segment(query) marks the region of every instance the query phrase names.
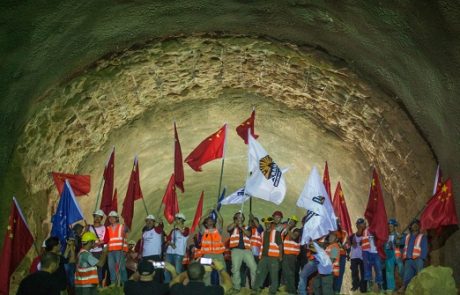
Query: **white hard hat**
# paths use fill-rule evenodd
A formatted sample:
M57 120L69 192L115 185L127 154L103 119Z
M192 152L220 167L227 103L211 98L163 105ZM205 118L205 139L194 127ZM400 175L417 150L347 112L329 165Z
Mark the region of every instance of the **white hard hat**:
M97 215L103 217L104 217L104 212L101 210L99 209L95 211L94 210L93 215Z
M186 220L185 215L181 213L178 213L174 215L176 216L174 217L182 219L185 221Z
M146 220L155 220L155 219L154 215L150 214L146 217Z
M117 212L116 211L112 211L107 215L110 217L117 217L118 219L119 216Z

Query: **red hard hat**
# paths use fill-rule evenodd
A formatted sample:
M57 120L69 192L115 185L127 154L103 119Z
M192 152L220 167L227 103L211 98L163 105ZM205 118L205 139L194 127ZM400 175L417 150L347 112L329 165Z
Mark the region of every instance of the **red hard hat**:
M272 216L274 217L275 216L281 216L279 217L283 218L283 213L280 211L277 211L273 212Z

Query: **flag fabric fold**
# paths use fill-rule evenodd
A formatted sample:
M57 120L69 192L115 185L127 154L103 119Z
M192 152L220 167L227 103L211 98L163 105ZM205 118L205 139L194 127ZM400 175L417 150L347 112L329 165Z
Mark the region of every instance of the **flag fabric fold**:
M250 129L251 134L253 138L257 139L259 136L255 134L254 126L255 120L255 110L253 110L250 117L240 124L236 129L237 134L244 140L245 144L248 144L248 130Z
M458 225L458 218L455 205L455 201L452 189L452 182L450 178L441 186L441 189L428 201L424 210L421 215L420 219L421 223L421 229L424 230L434 229L437 231L441 230L445 226L454 225Z
M286 194L287 186L284 178L284 174L287 170L282 170L254 137L248 132L248 171L250 175L246 181L245 188L246 194L274 203L277 205L281 204Z
M318 262L318 272L321 274L328 274L332 273L333 267L332 262L329 256L325 251L324 249L319 246L316 242L312 242L316 252L316 254L313 254Z
M130 178L126 194L123 203L123 208L121 214L124 220L124 224L130 228L131 228L134 211L134 201L143 198L143 195L140 184L140 176L138 159L139 158L135 157L132 171L131 172Z
M190 233L191 231L192 235L199 224L199 222L202 216L203 203L204 197L204 191L202 191L201 194L199 201L197 205L197 209L196 209L194 218L192 224Z
M179 213L179 209L176 191L175 188L175 176L176 175L172 174L169 181L164 195L162 201L163 206L164 204L164 215L169 224L170 224L174 221L176 212L177 213Z
M112 208L112 198L114 190L114 176L115 154L115 149L114 147L107 162L104 169L104 175L103 173L104 182L102 194L102 198L100 208L107 216Z
M175 139L174 152L174 165L175 185L182 191L180 192L184 193L184 170L183 165L182 152L180 143L176 127L176 123L174 121L174 135Z
M9 292L10 278L13 273L26 255L33 244L34 240L33 236L29 229L23 214L17 201L13 196L13 200L8 222L7 230L4 237L3 246L0 258L0 295L6 295L10 294Z
M209 136L204 140L186 157L185 161L193 170L197 171L202 171L202 165L213 160L224 157L224 152L226 132L226 124L216 132Z
M323 183L325 187L327 193L329 197L331 202L332 202L331 185L330 177L329 174L328 163L326 160L325 165L325 166L323 174Z
M60 199L55 213L52 218L52 223L51 236L55 236L59 237L62 247L65 248L67 238L73 235L71 227L73 224L84 219L83 215L69 182L66 179L63 192Z
M245 192L245 187L242 187L233 193L229 195L221 201L221 204L224 205L241 204L248 200L250 197Z
M303 229L302 239L301 244L307 244L310 240L314 240L326 235L331 231L337 230L336 217L332 205L325 188L316 166L314 166L297 201L297 206L301 208L307 209L307 213L306 222Z
M115 187L114 194L114 195L112 199L112 204L111 211L115 211L118 212L118 201L117 190Z
M340 182L338 182L337 185L334 196L333 202L333 206L336 216L340 221L341 225L341 228L347 232L349 236L351 236L353 232L352 224L350 218L345 199L343 191Z
M52 176L57 189L60 195L62 194L64 187L65 180L68 180L74 192L75 196L87 195L90 191L91 186L90 181L90 175L86 175L68 174L64 173L52 172Z

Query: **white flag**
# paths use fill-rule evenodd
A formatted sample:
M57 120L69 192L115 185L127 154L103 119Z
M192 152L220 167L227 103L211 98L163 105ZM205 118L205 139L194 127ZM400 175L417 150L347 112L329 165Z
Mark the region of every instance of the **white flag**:
M319 263L318 264L318 272L323 275L327 275L331 274L333 269L332 262L330 258L327 254L323 248L322 248L314 242L313 243L314 247L317 253L315 254L314 255L316 259Z
M307 209L307 220L304 226L302 240L302 245L312 239L316 239L329 233L329 231L333 231L337 230L337 225L335 213L323 183L316 167L313 168L301 194L297 202L297 206L303 208Z
M280 168L268 154L262 146L255 140L251 134L248 134L248 168L250 175L246 182L246 193L252 196L272 202L278 205L283 201L286 194L286 184L283 175L286 172L280 169Z
M245 187L243 187L238 190L225 198L221 201L221 204L224 205L237 204L241 204L245 202L245 201L249 199L249 196L245 194Z

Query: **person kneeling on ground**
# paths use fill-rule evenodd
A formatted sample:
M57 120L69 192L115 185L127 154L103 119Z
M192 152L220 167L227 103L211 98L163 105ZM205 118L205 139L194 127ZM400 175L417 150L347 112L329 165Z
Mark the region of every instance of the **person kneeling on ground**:
M164 294L169 294L169 285L161 283L154 281L155 272L155 268L152 260L142 260L138 265L137 272L134 273L124 285L124 291L125 295L155 294L161 295ZM172 264L165 262L164 267L171 275L174 279L177 275L175 268Z
M190 295L195 294L218 295L222 295L232 288L232 281L225 269L225 265L216 259L211 265L211 268L219 272L221 280L220 285L214 286L206 286L203 279L206 271L204 266L197 262L193 262L189 264L187 271L182 273L170 282L170 295ZM189 281L187 285L183 285L186 280Z

